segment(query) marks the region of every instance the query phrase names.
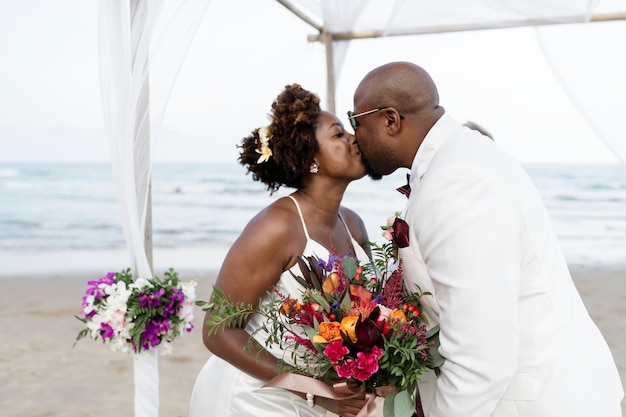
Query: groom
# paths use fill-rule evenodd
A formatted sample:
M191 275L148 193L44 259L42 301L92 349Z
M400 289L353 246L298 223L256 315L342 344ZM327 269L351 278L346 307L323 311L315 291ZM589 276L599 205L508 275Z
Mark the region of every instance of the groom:
M399 250L404 263L407 287L430 291L434 296L423 299L423 309L432 324L440 323L440 352L446 360L437 379L431 406L426 411L427 417L620 417L623 388L609 348L588 314L574 285L538 192L520 165L486 137L458 123L439 104L437 88L428 73L419 66L405 62L393 62L374 69L361 81L354 95L354 112L348 112L369 176L377 180L401 167L410 169L410 192L405 219L409 226L409 246Z

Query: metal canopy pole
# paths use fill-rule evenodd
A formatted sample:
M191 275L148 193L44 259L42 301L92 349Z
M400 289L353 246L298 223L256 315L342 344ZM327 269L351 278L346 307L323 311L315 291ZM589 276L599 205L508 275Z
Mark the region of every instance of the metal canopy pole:
M324 28L321 36L325 45L326 61L327 85L327 110L330 112L335 113L335 77L334 68L333 45L333 38L331 33Z
M333 43L334 37L332 33L328 31L326 27L318 24L312 19L292 4L287 0L277 0L277 2L286 8L296 16L319 32L316 36L316 41L319 41L325 44L326 61L327 83L327 101L326 110L335 113L335 77L334 70L333 47Z

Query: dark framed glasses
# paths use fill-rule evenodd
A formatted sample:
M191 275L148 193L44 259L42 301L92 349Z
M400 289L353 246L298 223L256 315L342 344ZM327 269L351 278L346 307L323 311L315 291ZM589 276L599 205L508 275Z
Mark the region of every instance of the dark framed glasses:
M359 125L357 121L356 120L357 117L360 117L365 115L372 114L385 109L389 108L391 106L384 106L367 111L356 114L354 114L352 110L347 112L348 118L352 127L355 133ZM401 119L404 119L404 117L405 116L399 115Z

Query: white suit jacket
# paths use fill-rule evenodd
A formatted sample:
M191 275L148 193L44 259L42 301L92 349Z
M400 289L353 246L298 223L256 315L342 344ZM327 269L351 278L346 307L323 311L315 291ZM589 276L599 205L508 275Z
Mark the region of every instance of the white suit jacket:
M409 246L400 250L409 289L419 285L422 291L431 291L433 296L424 296L424 312L433 324L440 323L440 352L446 360L437 379L430 407L425 410L428 417L621 417L620 402L624 393L616 366L605 340L589 316L574 285L542 201L535 187L522 168L489 139L444 115L430 131L416 154L411 173L412 191L404 214L409 226Z

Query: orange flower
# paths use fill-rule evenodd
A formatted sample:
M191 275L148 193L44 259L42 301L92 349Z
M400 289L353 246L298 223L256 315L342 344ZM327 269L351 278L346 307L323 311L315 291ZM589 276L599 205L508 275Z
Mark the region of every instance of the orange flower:
M364 288L363 286L359 285L350 285L350 294L361 302L365 304L370 302L371 301L373 296L372 292Z
M333 272L327 276L324 280L323 284L322 285L323 290L326 294L333 295L334 295L337 290L339 286L339 284L340 278L338 274L334 272Z
M369 291L363 287L358 285L350 285L350 294L352 302L352 305L349 311L349 315L354 316L361 316L361 320L368 318L373 309L376 307L376 303L372 299L373 294Z
M333 321L334 322L324 322L320 323L318 330L319 333L314 336L312 341L315 343L324 344L339 340L343 340L341 336L340 331L341 324L337 322Z
M394 309L391 313L389 317L390 322L393 323L397 323L404 324L407 320L406 316L403 310Z
M359 320L359 316L347 316L342 319L340 327L341 331L349 338L352 343L357 343L356 326Z
M280 308L280 312L281 314L286 316L290 316L293 312L298 311L301 309L301 303L297 300L292 298L282 303Z

